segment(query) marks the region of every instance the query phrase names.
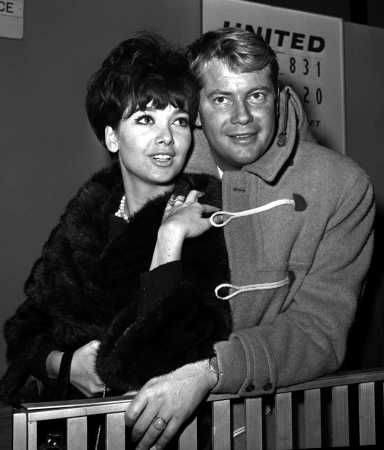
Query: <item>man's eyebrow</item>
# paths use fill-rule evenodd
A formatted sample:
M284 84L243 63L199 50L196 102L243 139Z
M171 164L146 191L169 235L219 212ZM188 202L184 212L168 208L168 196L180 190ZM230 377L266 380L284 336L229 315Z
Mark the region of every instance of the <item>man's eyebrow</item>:
M251 88L247 91L246 95L248 95L253 92L260 91L265 91L271 93L275 92L274 91L274 90L271 86L267 85L264 85L260 86L255 86ZM216 95L230 96L233 95L233 92L219 89L215 89L207 93L207 97L210 97Z
M232 92L218 89L215 89L207 93L208 98L209 97L215 95L219 95L228 96L232 95Z
M249 89L248 93L250 93L256 91L263 90L261 91L273 92L274 90L271 86L267 85L263 86L259 86Z

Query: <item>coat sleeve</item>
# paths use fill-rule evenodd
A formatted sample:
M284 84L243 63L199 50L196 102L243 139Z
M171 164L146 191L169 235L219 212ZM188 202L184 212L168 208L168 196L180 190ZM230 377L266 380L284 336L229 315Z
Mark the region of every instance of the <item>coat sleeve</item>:
M34 265L24 287L25 300L17 309L14 315L6 321L4 328L4 335L7 346L7 361L10 367L1 383L9 389L14 381L14 389L18 389L27 375L33 375L44 383L48 383L46 368L46 359L49 353L54 350L64 351L69 350L74 350L92 339L92 334L97 335L97 325L88 326L88 319L81 320L82 312L80 307L84 302L84 295L78 275L72 261L72 250L67 237L64 226L60 223L52 232L48 240L44 245L41 256Z
M136 293L137 299L131 303L139 305L136 318L132 321L131 312L126 309L116 317L100 347L97 360L97 371L107 386L119 392L124 392L138 388L151 378L171 371L187 363L209 357L213 354L213 343L229 336L229 311L226 305L215 299L201 282L199 286L187 273L179 260L159 267L152 271L142 274L140 290Z
M51 333L50 328L50 317L46 301L47 301L45 293L48 292L48 286L52 281L48 275L46 267L52 265L50 253L52 245L61 246L62 235L61 228L58 226L53 230L49 239L44 246L41 257L36 261L26 282L24 287L26 298L24 302L18 307L15 314L5 322L4 331L4 335L7 346L7 359L10 365L20 363L34 375L41 379L45 379L45 360L50 351L54 350L54 345L53 341L50 337Z
M336 209L330 217L318 246L313 263L289 306L280 312L272 323L262 323L258 326L236 331L229 338L216 344L215 348L221 374L214 393L237 393L241 395L256 395L273 391L279 386L285 386L316 377L336 370L341 364L344 357L347 335L355 314L357 302L371 259L373 244L374 201L372 187L367 177L361 176L347 185L338 200Z

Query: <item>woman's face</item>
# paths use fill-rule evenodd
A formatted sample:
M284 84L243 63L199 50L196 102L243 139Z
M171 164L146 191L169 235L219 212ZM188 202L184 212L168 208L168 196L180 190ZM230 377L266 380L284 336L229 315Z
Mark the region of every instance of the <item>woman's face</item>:
M134 192L147 191L152 189L156 191L159 186L164 187L173 184L174 179L182 170L191 142L191 131L188 113L169 105L164 109L156 109L149 103L145 111L138 110L126 119L122 119L117 130L107 126L105 131L107 148L112 152L119 151L119 159L125 186Z

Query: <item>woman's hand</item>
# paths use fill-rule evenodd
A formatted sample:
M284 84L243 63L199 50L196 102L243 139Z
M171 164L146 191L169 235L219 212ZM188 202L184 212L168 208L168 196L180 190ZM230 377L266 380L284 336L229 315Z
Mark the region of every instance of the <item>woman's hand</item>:
M151 266L151 270L163 264L173 261L179 260L181 257L182 247L185 239L196 237L202 234L212 226L208 218L202 216L210 215L219 209L211 205L199 204L198 200L203 194L196 190L191 190L186 197L180 195L175 197L171 197L165 209L162 223L159 229Z
M209 393L217 382L217 376L209 368L209 360L203 360L195 363L188 364L168 374L154 378L144 385L130 404L125 414L127 426L132 428L131 433L131 438L136 444L136 450L147 450L151 448L163 449Z
M104 391L104 384L96 373L96 357L101 341L93 340L76 350L73 355L71 366L70 380L72 385L88 397L91 397Z
M207 216L218 210L216 207L204 204L200 204L198 200L203 194L202 192L195 190L191 190L186 197L180 195L175 197L171 197L165 209L162 223L160 230L164 229L174 233L178 236L181 235L183 239L196 237L202 234L210 228L211 224L209 218L203 217L203 215Z

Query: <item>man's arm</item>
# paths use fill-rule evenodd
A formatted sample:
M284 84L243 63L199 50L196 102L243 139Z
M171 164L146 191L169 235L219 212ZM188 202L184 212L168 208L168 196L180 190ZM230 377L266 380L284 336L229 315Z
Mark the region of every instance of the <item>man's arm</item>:
M348 332L353 320L362 284L370 263L373 244L373 234L374 204L372 186L365 176L361 175L346 185L337 202L337 206L330 217L317 249L313 263L291 302L276 318L273 322L237 331L230 336L229 340L220 342L215 345L221 375L218 383L214 390L215 393L236 393L242 395L254 395L274 391L277 386L289 385L334 371L339 367L343 360Z

